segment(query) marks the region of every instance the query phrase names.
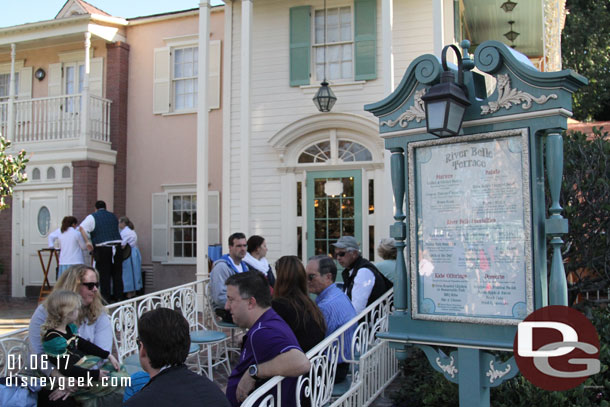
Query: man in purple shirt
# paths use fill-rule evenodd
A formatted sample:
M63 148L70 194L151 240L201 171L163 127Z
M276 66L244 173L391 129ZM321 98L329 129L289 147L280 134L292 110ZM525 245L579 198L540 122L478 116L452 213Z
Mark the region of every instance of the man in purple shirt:
M226 281L227 291L226 310L231 312L234 322L241 328L249 330L245 337L239 363L233 370L229 378L226 391L227 397L233 407L239 406L254 389L266 379L279 375L287 377L283 382L281 393L281 407L296 406L296 391L297 377L310 371L310 362L299 346L297 340L289 326L271 307L271 297L268 283L264 275L257 270L231 275Z

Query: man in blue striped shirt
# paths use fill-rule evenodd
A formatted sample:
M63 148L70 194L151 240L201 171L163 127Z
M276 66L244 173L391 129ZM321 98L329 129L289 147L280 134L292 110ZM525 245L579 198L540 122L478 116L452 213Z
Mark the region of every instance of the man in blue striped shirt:
M323 314L326 322L327 327L326 336L328 336L352 319L357 315L351 301L345 293L336 286L335 282L337 273L337 269L333 260L329 257L325 255L320 255L310 258L306 266L308 288L309 292L317 295L316 302ZM343 339L343 351L339 358L335 380L335 383L340 383L345 379L349 369L349 364L343 361L347 359L352 359L351 354L351 341L357 325L355 322L349 329L345 331Z

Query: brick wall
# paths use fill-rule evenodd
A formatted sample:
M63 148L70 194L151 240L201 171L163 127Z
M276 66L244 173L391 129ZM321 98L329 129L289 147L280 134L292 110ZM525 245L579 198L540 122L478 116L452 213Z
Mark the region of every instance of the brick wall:
M99 162L88 160L72 161L73 171L73 215L78 219L79 223L89 214L95 210L95 202L97 201L98 175Z
M3 271L0 275L0 297L11 296L11 280L12 244L12 207L7 208L7 209L0 211L0 263L2 266ZM6 203L10 205L12 204L12 198L5 198Z
M118 216L123 216L126 212L126 160L127 138L127 112L129 45L121 42L111 44L107 44L107 64L106 87L106 98L112 101L110 120L110 137L112 145L112 149L117 152L116 161L114 172L114 199L113 212Z

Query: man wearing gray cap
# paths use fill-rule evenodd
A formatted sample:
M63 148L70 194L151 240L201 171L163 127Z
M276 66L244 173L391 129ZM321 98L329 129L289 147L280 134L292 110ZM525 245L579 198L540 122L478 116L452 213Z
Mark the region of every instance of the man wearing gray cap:
M359 313L385 293L389 289L393 286L392 282L387 279L372 263L365 259L360 254L360 248L356 239L351 236L343 236L333 245L335 249L334 254L339 264L343 267L342 276L344 283L344 291L350 299L357 313Z

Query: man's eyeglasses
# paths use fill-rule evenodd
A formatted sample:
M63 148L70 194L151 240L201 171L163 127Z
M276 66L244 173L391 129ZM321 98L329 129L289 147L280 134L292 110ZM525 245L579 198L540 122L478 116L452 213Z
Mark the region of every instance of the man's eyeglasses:
M138 350L142 344L142 342L138 336L136 339L136 343L138 347Z
M99 288L99 282L82 282L81 284L85 286L90 290L92 291L95 288Z
M307 274L307 278L309 281L313 281L317 276L316 274Z
M348 253L345 251L341 251L343 252L339 252L335 253L335 257L337 257L337 258L345 256Z

